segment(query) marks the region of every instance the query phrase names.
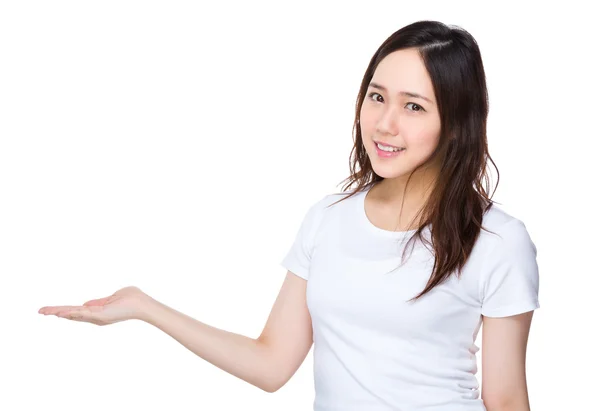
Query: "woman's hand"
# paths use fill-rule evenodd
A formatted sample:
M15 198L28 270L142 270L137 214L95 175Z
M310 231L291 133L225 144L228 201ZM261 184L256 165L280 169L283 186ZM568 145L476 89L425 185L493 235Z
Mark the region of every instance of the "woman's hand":
M40 309L38 313L46 315L55 315L59 317L77 321L89 322L98 325L106 325L131 319L143 319L143 315L146 307L153 299L138 288L133 286L129 286L121 289L110 296L85 302L82 306L47 306Z

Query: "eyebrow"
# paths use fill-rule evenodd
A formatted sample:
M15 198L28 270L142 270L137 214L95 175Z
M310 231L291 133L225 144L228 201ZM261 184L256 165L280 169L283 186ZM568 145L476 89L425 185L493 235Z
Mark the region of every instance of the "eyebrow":
M432 104L434 103L429 99L419 94L414 92L405 91L401 91L397 94L410 97L423 99L424 100ZM369 83L369 87L371 87L385 91L387 91L385 87L377 83L373 82Z

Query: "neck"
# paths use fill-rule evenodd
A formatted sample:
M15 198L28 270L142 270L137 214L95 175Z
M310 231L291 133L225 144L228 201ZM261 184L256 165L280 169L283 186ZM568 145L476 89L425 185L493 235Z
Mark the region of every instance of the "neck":
M403 202L405 208L407 207L412 209L419 208L425 204L434 186L437 176L436 170L419 170L413 174L409 182L408 175L404 175L393 178L387 178L381 181L377 185L377 197L383 202L391 206L400 206Z

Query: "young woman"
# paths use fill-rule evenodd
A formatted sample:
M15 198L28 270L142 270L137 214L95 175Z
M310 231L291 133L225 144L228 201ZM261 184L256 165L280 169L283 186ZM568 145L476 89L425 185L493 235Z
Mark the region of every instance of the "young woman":
M294 375L314 343L315 411L360 410L529 411L525 369L526 347L533 312L538 306L539 279L535 247L522 221L499 209L488 196L487 149L486 127L488 103L485 75L478 46L472 36L461 28L431 21L420 21L399 29L379 47L366 70L357 99L351 174L343 191L354 185L350 193L333 193L315 202L305 215L295 240L281 264L289 271L263 331L257 340L206 325L158 302L136 287L127 287L108 297L87 302L82 306L44 307L38 312L103 325L130 319L143 320L161 329L206 361L270 393L278 390ZM478 384L475 340L482 325L482 388Z

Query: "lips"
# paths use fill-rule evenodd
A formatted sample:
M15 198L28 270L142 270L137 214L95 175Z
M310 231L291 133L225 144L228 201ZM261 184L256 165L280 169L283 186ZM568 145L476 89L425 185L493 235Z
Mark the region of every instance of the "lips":
M405 147L396 146L385 143L380 141L374 140L375 143L380 145L389 147L393 148L397 148L400 149Z

